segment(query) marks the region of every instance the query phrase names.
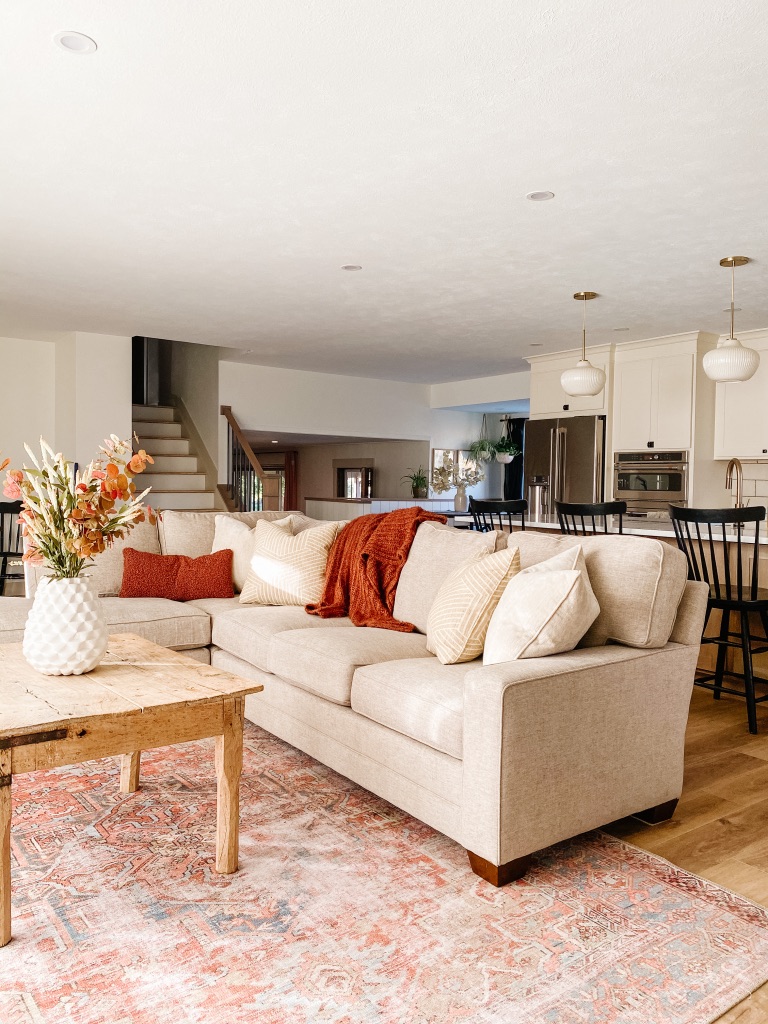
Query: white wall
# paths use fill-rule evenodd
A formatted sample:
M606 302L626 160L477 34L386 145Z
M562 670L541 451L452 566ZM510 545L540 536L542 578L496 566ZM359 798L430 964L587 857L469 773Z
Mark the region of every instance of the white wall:
M216 464L218 452L219 413L219 363L221 350L214 346L177 342L172 345L171 389L173 394L181 398L196 428L212 462Z
M35 449L41 435L68 459L85 464L95 456L104 439L113 432L126 439L131 436L131 338L71 332L55 335L47 333L46 340L0 338L0 362L3 386L0 402L0 450L17 465L28 459L23 448L25 442Z
M74 336L75 391L74 396L75 422L74 453L65 455L84 465L93 459L106 438L113 433L124 439L132 437L131 372L131 337L76 332ZM71 393L58 393L57 404L66 408L73 400Z
M20 467L24 461L30 463L23 446L26 441L34 450L41 435L54 446L56 433L55 372L55 346L53 342L0 337L1 394L0 399L0 461L9 456L13 467Z
M430 390L430 403L433 408L442 408L466 405L474 405L526 400L530 399L530 370L506 374L431 385Z
M480 435L482 418L481 414L430 408L430 385L378 380L282 369L222 361L219 365L219 404L231 406L235 417L244 429L254 430L429 441L432 448L463 448ZM224 419L220 416L219 433L219 481L226 481L227 434ZM485 482L473 491L478 497L490 493ZM493 480L493 469L488 479Z

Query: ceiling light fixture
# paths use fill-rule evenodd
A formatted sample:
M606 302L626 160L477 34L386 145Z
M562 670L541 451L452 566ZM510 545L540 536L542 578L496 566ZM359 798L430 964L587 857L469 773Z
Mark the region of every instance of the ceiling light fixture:
M543 347L543 343L530 343L530 347Z
M597 293L588 291L574 293L573 298L584 303L583 310L582 341L581 359L577 362L576 366L563 372L561 376L561 385L565 393L573 397L584 396L594 396L602 390L605 384L606 376L603 370L592 365L586 358L586 302L598 297Z
M720 266L730 268L732 273L730 315L730 333L728 337L719 341L717 347L706 353L703 358L703 368L707 376L714 381L724 383L746 381L754 375L760 363L760 357L757 351L743 347L734 334L735 292L735 268L750 263L750 258L743 256L732 256L720 259Z
M272 440L271 444L278 444L279 442L279 440Z
M362 265L343 265L340 269L347 271L358 271L362 270Z
M614 328L613 331L616 332L626 332L630 330L630 328L626 327L622 327L618 328Z
M552 199L556 196L553 192L544 190L546 191L534 191L526 194L526 198L531 201L538 202L547 201Z
M97 48L96 42L90 37L82 33L74 31L62 31L55 35L54 40L58 46L70 53L81 54L87 54L96 52Z

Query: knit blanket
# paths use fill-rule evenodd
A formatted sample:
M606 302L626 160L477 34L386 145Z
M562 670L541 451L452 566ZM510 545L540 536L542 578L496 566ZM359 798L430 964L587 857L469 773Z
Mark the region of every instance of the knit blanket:
M396 620L392 615L397 584L416 532L420 524L427 521L445 523L447 518L416 506L390 512L365 515L352 520L342 529L329 553L324 590L320 602L306 606L306 612L325 618L349 616L354 625L383 628L410 633L416 629L412 624Z

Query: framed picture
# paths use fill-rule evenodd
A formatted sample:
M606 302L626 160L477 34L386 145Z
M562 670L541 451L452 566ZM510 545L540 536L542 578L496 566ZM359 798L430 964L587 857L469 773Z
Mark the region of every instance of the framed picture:
M457 450L451 449L436 449L438 448L432 450L432 456L430 480L431 480L435 470L443 465L444 457L447 456L455 461L457 454Z

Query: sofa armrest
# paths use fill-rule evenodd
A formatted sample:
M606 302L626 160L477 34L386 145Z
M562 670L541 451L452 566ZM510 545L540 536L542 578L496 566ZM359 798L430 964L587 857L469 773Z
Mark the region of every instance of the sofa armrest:
M682 788L684 738L698 647L670 644L660 649L633 649L618 645L577 650L566 654L481 667L468 673L465 690L462 834L466 848L495 864L503 864L547 846L622 817L678 798Z
M709 586L704 582L688 580L686 583L669 642L700 646L706 615L707 607L710 591Z

